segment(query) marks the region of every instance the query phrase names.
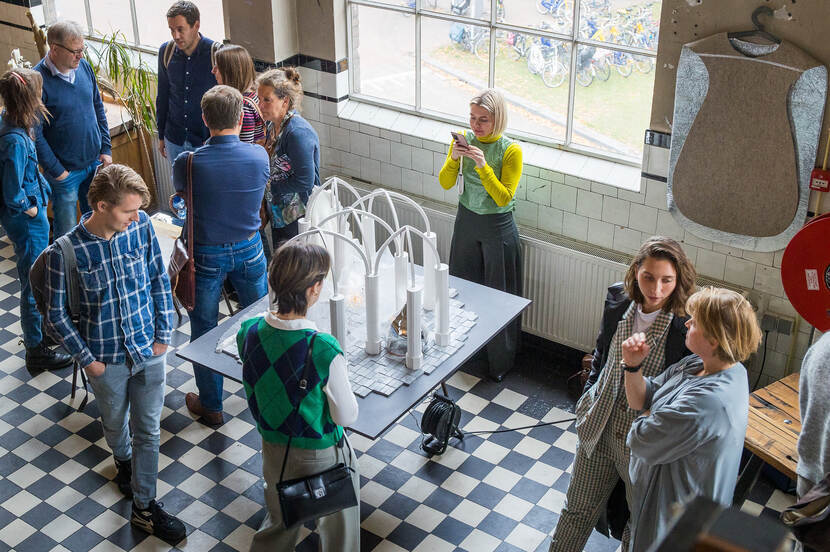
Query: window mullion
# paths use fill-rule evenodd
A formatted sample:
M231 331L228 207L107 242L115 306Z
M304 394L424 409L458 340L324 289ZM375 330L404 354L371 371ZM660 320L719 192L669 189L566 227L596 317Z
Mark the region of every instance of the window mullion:
M140 39L138 19L137 15L136 6L135 0L129 0L130 10L134 35L134 40L136 45L141 45Z
M421 104L422 100L422 75L421 66L422 54L421 50L422 46L421 34L422 26L422 17L419 9L417 9L420 4L416 4L415 23L415 109L420 110L422 106ZM420 2L420 0L416 0L416 2Z
M90 5L90 0L84 0L85 10L88 30L89 36L94 36L92 17L92 13Z
M580 0L573 0L574 4L572 24L572 30L571 53L569 79L568 108L567 106L566 132L564 144L566 147L571 145L573 130L573 121L575 98L575 91L578 55L579 51L578 47L580 4Z

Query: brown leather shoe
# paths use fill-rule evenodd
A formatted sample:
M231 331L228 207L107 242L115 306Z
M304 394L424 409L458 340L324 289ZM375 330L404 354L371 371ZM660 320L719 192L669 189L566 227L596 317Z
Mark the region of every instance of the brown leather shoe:
M188 409L192 414L200 418L206 425L215 426L223 424L223 415L221 411L209 411L204 408L201 403L199 397L196 393L188 392L185 397L185 402Z

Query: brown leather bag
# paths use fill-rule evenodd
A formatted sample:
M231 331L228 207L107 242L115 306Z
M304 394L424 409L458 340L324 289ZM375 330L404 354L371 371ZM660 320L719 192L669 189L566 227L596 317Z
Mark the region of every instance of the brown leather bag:
M170 279L174 297L188 311L192 311L195 307L195 266L193 249L194 239L194 220L195 216L192 198L192 167L193 153L190 152L187 159L187 178L185 194L185 201L187 212L184 232L176 240L167 271Z

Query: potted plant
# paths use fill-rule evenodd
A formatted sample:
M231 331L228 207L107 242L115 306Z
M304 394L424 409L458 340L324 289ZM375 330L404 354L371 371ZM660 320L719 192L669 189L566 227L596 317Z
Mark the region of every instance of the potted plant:
M123 106L122 121L130 141L137 137L143 163L146 169L144 176L156 202L156 184L152 159L150 138L156 131L155 99L157 86L157 76L151 67L141 57L139 53L130 49L122 32L117 31L103 37L99 42L87 42L88 47L85 56L95 72L100 91L105 100Z

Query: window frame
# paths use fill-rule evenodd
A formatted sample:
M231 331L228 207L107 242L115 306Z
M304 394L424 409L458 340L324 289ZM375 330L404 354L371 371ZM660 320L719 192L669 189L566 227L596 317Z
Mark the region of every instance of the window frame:
M421 102L421 18L453 22L487 28L490 42L488 69L488 86L493 88L495 80L495 63L497 31L510 32L549 38L567 43L570 47L568 86L568 98L565 140L557 140L508 128L510 135L523 141L572 152L637 167L642 166L642 160L612 153L573 142L573 124L577 57L580 46L592 46L606 50L653 58L656 66L657 51L626 45L579 37L579 23L581 0L573 0L573 23L571 33L561 33L504 23L496 21L497 11L497 0L484 0L490 2L490 20L479 19L422 9L423 0L415 0L415 8L371 0L346 0L347 51L350 59L355 59L352 18L352 6L363 6L414 16L415 32L415 107L355 92L355 71L349 71L349 97L361 102L386 107L417 116L424 116L444 123L467 125L467 119L423 108Z

